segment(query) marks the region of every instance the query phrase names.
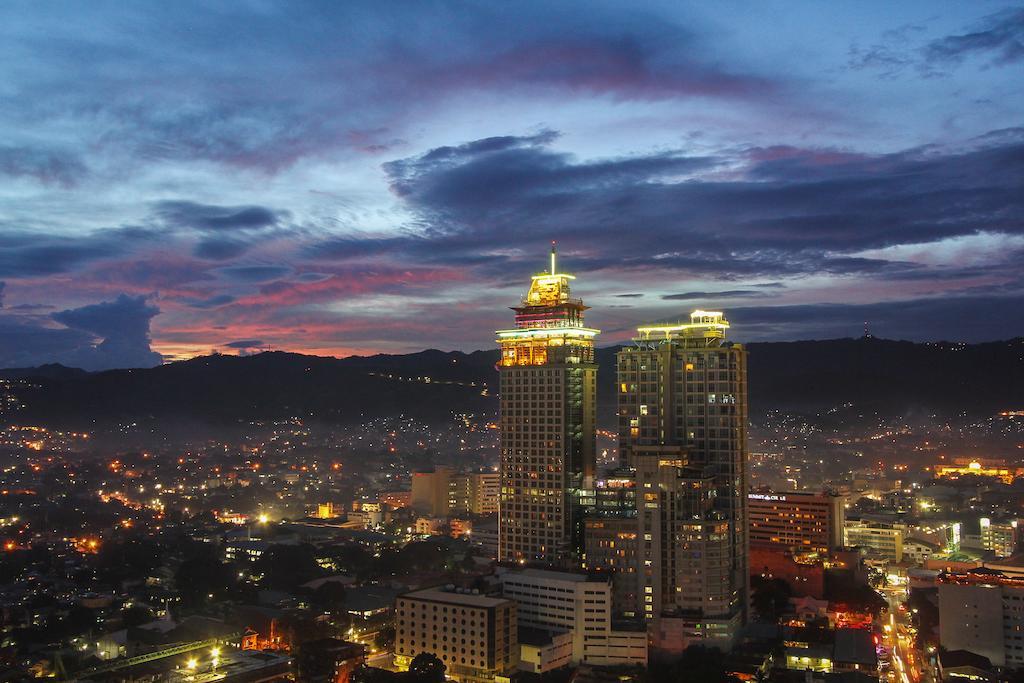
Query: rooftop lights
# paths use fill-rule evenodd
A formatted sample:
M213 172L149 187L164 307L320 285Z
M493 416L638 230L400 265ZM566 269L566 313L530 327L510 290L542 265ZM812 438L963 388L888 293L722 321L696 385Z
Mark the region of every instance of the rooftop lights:
M556 328L534 328L502 330L495 331L498 337L503 339L533 337L550 337L568 335L574 335L592 337L601 331L593 328L573 327L558 327Z
M642 338L648 338L653 335L664 335L666 339L676 334L683 334L698 331L724 336L724 331L730 327L730 323L724 318L724 313L717 311L706 311L698 309L690 313L690 322L681 322L641 326L637 329Z

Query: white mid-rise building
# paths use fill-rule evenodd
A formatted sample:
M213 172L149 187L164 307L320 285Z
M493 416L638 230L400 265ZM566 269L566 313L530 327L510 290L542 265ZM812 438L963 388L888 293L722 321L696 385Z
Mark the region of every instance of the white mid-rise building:
M642 626L636 629L618 628L612 623L612 584L607 578L592 579L585 574L535 569L505 571L499 575L504 597L516 602L519 626L556 632L572 632L572 662L606 666L628 664L647 665L647 632Z
M845 545L849 547L859 547L867 549L870 554L898 563L903 561L903 546L907 533L906 527L901 524L874 523L860 520L847 520L844 529Z
M947 651L965 650L987 657L993 665L1014 669L1024 667L1024 579L1009 576L990 569L982 568L970 572L942 575L938 586L940 631L940 643Z

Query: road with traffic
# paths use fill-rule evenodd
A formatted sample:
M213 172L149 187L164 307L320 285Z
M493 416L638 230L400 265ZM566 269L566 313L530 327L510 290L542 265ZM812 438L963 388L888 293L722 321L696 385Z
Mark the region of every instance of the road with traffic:
M891 664L887 676L892 683L936 683L934 673L925 655L915 647L916 632L913 626L911 614L907 611L903 603L907 596L906 589L900 586L891 586L880 589L880 593L888 601L888 613L882 617L882 632L884 645L890 654Z

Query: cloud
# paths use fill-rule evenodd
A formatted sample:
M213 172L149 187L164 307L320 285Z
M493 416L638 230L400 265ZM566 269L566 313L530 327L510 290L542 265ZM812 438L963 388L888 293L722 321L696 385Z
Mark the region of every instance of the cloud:
M230 280L252 283L265 282L282 278L292 272L292 267L277 265L241 265L219 268L218 272Z
M933 63L958 64L969 58L977 56L988 57L993 65L1005 65L1024 61L1024 9L1017 8L991 15L980 22L976 30L958 35L951 35L929 42L923 51L925 60Z
M104 285L108 288L125 287L137 292L150 292L158 290L165 294L189 292L197 285L209 283L215 279L208 264L173 253L173 249L166 249L162 255L134 254L99 264L90 268L81 278L90 282Z
M315 272L305 272L295 276L294 280L298 282L309 283L318 282L331 278L330 274Z
M870 69L887 78L895 77L912 68L921 77L948 76L951 67L959 66L969 59L975 58L984 59L985 68L1007 66L1024 60L1024 9L1008 9L982 18L969 30L963 33L946 35L921 44L919 36L925 29L921 26L905 26L885 32L880 41L865 49L855 44L849 50L848 68L856 70Z
M224 261L236 258L248 252L256 241L269 238L268 231L283 225L290 213L283 211L278 211L262 206L221 206L181 200L157 202L153 208L153 216L167 229L182 231L197 231L201 237L194 245L192 252L194 256L205 260Z
M236 349L246 349L259 348L265 346L265 342L261 340L251 339L241 340L234 341L224 344L225 347Z
M785 340L815 338L859 337L866 322L872 333L878 337L919 341L934 340L977 342L1024 336L1024 322L1019 313L1024 303L1024 295L1018 293L1009 296L989 297L971 296L924 298L863 304L824 303L793 305L729 308L726 312L734 330L740 331L744 340Z
M142 297L122 295L115 300L52 313L48 319L62 326L54 327L46 319L33 316L5 316L0 319L0 367L23 367L55 362L91 370L131 367L149 367L162 363L162 356L150 348L150 321L160 310Z
M412 236L390 237L360 236L340 236L320 240L307 246L305 250L305 255L312 259L338 261L359 259L391 253L400 252L410 247L416 242L418 238Z
M0 281L0 308L2 308L4 303L4 293L6 286L6 282L1 280Z
M70 272L98 260L115 258L139 246L150 243L155 236L147 231L134 228L119 228L93 231L84 235L72 235L38 234L20 231L5 231L0 228L0 277L7 277L12 279L38 277Z
M236 297L228 294L220 294L201 299L190 298L183 301L187 306L198 309L214 309L232 303L236 301Z
M231 260L244 254L250 249L250 245L242 240L226 238L209 238L199 241L193 250L193 255L202 259L218 261Z
M360 264L336 269L329 278L310 282L292 282L280 280L261 285L258 296L242 300L244 304L257 306L306 304L327 301L343 302L361 295L392 295L413 291L422 291L433 287L464 281L465 274L455 269L414 267L404 268L387 265Z
M439 263L453 263L485 255L512 233L520 250L537 253L554 237L571 252L577 270L657 268L714 278L784 275L876 273L879 277L922 268L917 264L855 256L860 251L981 233L1007 234L1024 232L1024 135L1010 134L994 139L978 139L963 147L915 149L876 155L796 148L747 149L733 155L691 157L676 152L584 161L551 150L543 138L503 138L500 145L468 143L385 164L393 192L419 217L423 237L393 246L395 250ZM496 260L490 272L508 271L505 258Z
M74 355L76 350L90 345L92 338L89 334L79 330L47 327L33 320L20 318L15 316L0 316L0 368L31 367L47 363L60 362Z
M575 7L533 3L510 6L442 1L394 6L300 4L302 8L169 6L152 13L64 12L59 26L47 12L31 7L17 9L5 23L15 27L40 26L40 30L14 29L4 34L9 59L25 64L8 79L22 106L10 116L18 123L64 122L70 112L85 126L80 133L90 148L144 165L198 161L273 174L292 168L299 162L378 153L402 144L408 130L417 130L422 116L450 103L480 94L563 103L569 97L644 103L681 100L757 102L770 107L796 98L778 79L717 55L717 36L701 34L696 17L651 10L624 11L587 4ZM227 43L221 38L229 32L238 39Z
M631 305L639 318L675 307L661 295L726 292L778 292L779 299L722 298L735 304L882 298L894 287L908 296L984 290L994 297L1014 293L1012 266L994 262L1021 229L1021 133L1013 129L966 141L981 129L1011 126L1021 98L1001 60L1013 59L1012 15L971 25L982 9L961 7L929 20L918 8L894 13L905 26L880 35L887 17L866 16L848 34L861 42L864 67L912 72L923 65L952 72L950 79L889 84L841 68L843 47L804 39L820 33L821 14L799 10L762 45L757 10L740 23L725 10L577 3L466 4L453 0L387 5L381 3L197 6L188 1L147 8L49 11L37 4L0 7L0 61L18 65L0 86L0 181L0 280L8 281L6 316L15 300L45 302L60 310L91 301L158 292L164 313L158 347L207 349L233 339L260 338L279 348L349 348L349 318L373 319L357 333L382 348L493 343L486 330L505 324L498 300L515 304L527 276L542 266L549 241L558 238L568 268L581 275L575 290L588 299ZM974 262L920 260L904 245L940 245L966 234L982 243Z
M283 216L277 212L263 206L222 206L203 204L187 201L163 201L156 204L154 213L168 225L180 228L188 228L203 231L227 231L245 229L261 229L277 225Z
M87 169L77 156L69 152L23 147L0 146L0 176L6 176L11 178L30 177L46 185L54 185L64 188L71 188L78 184L87 174Z
M725 290L723 291L694 291L683 293L662 295L661 300L679 300L683 301L692 300L722 299L737 298L767 298L777 295L755 290Z

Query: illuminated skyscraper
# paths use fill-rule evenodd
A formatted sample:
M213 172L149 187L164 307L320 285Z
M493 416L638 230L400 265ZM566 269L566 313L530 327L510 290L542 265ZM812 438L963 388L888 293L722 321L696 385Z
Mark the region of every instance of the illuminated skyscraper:
M635 510L591 519L586 524L586 565L589 569L613 571L622 616L643 618L652 623L654 645L672 648L700 641L729 648L746 619L748 588L746 521L746 430L747 416L746 353L742 346L725 340L729 324L721 312L694 311L688 322L638 328L638 336L617 354L617 381L621 471L632 471L635 488Z
M599 330L584 327L583 314L587 308L580 299L571 297L569 283L575 276L557 272L556 251L552 246L550 270L533 276L529 291L515 311L515 328L496 332L501 349L500 363L501 493L499 515L499 561L571 566L582 551L582 523L578 508L578 491L591 482L595 470L596 370L593 341Z

